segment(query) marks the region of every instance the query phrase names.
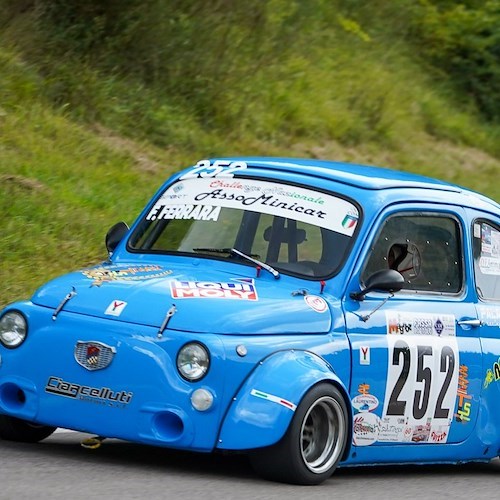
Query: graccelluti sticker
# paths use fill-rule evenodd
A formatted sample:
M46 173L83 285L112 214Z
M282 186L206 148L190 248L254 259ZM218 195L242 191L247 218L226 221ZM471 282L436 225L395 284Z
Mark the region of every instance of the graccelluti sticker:
M230 208L250 211L288 218L325 228L351 237L356 228L359 217L358 209L349 201L324 193L301 187L251 179L225 179L196 177L186 179L170 186L145 216L147 220L179 219L217 221L221 208Z

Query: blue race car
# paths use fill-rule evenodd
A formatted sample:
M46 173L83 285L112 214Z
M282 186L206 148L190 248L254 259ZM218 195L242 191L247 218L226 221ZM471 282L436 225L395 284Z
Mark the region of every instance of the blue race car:
M385 169L323 161L280 158L233 158L206 160L169 178L129 229L125 223L115 224L105 237L109 260L54 280L38 289L30 300L11 304L0 313L0 438L29 442L41 441L59 427L95 434L94 445L107 437L165 447L203 452L247 452L256 471L267 479L300 484L319 484L339 466L403 463L449 463L490 460L500 454L500 204L478 194L437 180Z

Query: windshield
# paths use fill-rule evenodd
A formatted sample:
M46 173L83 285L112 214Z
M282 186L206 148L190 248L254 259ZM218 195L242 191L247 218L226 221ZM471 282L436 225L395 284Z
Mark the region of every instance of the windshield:
M194 178L174 183L160 196L132 234L129 243L129 249L136 252L193 254L224 259L242 259L230 249L236 249L283 272L308 277L325 277L337 272L345 259L360 214L353 203L334 195L298 186L253 179L230 179L218 180L202 178Z

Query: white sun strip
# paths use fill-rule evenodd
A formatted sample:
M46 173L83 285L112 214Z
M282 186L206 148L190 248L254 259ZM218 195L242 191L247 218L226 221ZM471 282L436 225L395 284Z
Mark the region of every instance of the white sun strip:
M335 231L351 237L358 223L359 213L356 207L348 201L329 194L301 187L252 179L240 179L196 178L181 181L170 186L146 215L146 220L174 219L217 220L221 207L246 210L289 218Z

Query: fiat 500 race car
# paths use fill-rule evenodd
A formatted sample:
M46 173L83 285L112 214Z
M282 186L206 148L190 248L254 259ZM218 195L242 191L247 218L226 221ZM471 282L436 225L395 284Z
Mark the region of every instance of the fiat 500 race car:
M254 469L267 479L302 484L320 484L339 466L402 463L488 461L500 454L500 206L495 201L456 186L411 174L372 167L322 161L279 158L208 159L172 176L153 197L131 228L119 222L107 234L108 261L61 277L39 288L30 300L11 304L0 313L0 436L4 439L33 442L46 438L58 427L141 443L200 452L229 451L248 453Z

